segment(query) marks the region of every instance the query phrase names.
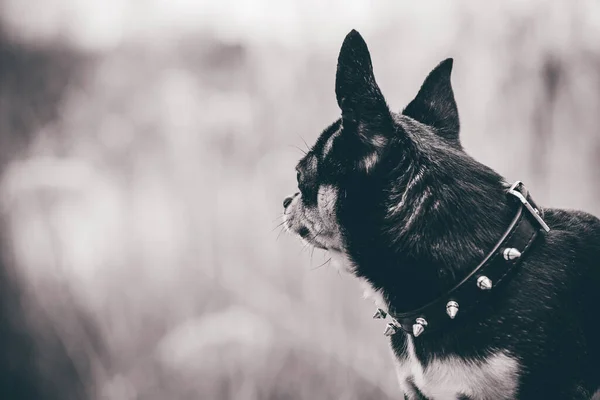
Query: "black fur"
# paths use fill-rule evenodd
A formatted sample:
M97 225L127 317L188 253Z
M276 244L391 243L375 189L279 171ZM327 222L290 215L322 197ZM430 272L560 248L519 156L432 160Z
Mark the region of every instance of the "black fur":
M450 79L452 60L443 61L428 76L416 97L401 114L390 111L375 80L367 46L359 34L353 30L343 43L338 62L336 94L343 117L326 129L308 154L298 165L302 202L314 206L319 185L330 184L338 188L336 215L346 251L355 268L354 273L382 291L392 313L414 309L434 299L454 285L482 260L507 228L515 210L507 196L504 177L465 154L459 142L459 119ZM518 399L589 399L600 383L600 220L583 212L545 209L545 219L552 230L537 243L515 276L497 291L490 302L481 306L478 315L457 327L423 336L414 341L417 358L425 366L434 358L454 355L467 359L485 357L493 349L504 349L517 356L522 367L518 384ZM404 333L392 336L392 346L398 357L402 357L406 347ZM329 152L324 148L332 134L337 136ZM362 161L370 155L376 160L367 169Z
M453 63L453 59L445 59L429 74L415 99L404 109L403 114L423 123L435 129L438 134L454 144L460 146L459 139L459 125L458 112L452 88L450 79Z

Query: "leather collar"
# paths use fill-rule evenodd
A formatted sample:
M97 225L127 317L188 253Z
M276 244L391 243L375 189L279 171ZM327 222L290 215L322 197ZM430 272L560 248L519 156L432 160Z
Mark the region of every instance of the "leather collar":
M525 186L518 180L507 190L507 195L515 199L517 207L516 213L508 228L493 249L473 271L444 295L429 303L415 310L391 315L391 322L387 324L384 334L390 336L396 333L401 329L415 337L437 330L449 323L456 323L472 312L479 303L487 300L497 287L507 280L511 272L519 266L527 255L532 245L539 236L542 230L548 232L549 228L544 221L542 209L536 206ZM379 308L373 317L379 319L386 319L387 313Z

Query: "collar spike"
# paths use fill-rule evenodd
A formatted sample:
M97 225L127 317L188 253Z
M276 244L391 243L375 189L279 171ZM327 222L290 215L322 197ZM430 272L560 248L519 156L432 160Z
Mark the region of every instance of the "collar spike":
M479 289L484 290L488 290L492 289L492 281L486 276L480 276L477 280L477 285Z
M521 253L518 249L514 248L505 248L503 252L503 256L506 261L510 261L515 260L521 257Z
M517 270L521 260L534 248L529 246L549 229L543 221L543 210L535 205L528 192L521 182L516 182L509 190L509 195L516 197L519 201L515 203L516 212L506 230L499 240L478 265L474 266L467 276L436 299L414 309L397 313L391 307L392 314L386 309L378 308L373 316L374 319L382 319L386 325L384 334L389 337L402 332L415 338L429 332L441 328L444 324L453 325L448 320L455 320L460 310L461 315L460 319L469 317L469 311L473 309L480 303L489 299L490 294L500 286L509 272Z
M459 304L455 301L449 301L446 306L446 312L451 319L454 319L456 316L459 310Z
M415 325L414 323L412 327L413 329L413 333L414 337L417 337L421 335L424 331L428 324L426 320L423 318L418 318L417 317Z
M378 308L373 316L373 319L385 319L387 316L387 312L380 308Z
M414 324L413 327L413 333L414 337L417 337L423 333L425 328L424 329L423 325L418 324Z
M384 336L389 337L393 335L397 332L397 327L392 323L388 323L384 331Z

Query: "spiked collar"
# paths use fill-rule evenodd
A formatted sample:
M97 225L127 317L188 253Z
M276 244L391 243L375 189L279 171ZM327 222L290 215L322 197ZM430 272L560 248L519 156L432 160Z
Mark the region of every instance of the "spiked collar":
M479 303L485 301L499 285L503 283L522 262L541 231L549 232L550 228L544 222L542 209L537 207L522 182L516 181L507 191L507 195L515 199L517 206L517 211L508 228L500 239L479 265L474 268L464 279L443 295L435 300L417 309L411 311L389 315L391 321L387 324L384 333L387 337L396 333L401 329L415 337L437 330L447 324L456 323L473 311ZM387 312L378 308L373 318L378 319L384 319L388 316Z

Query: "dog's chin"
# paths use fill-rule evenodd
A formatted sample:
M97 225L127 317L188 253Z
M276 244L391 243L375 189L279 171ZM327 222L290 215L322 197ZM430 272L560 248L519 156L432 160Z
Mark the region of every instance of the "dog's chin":
M324 250L330 250L330 248L325 244L321 243L315 239L311 239L315 236L311 233L305 234L305 235L292 229L288 229L290 233L294 234L293 235L298 237L302 243L303 244L308 247L313 247L317 249Z
M301 222L297 222L297 220L302 220L302 218L294 217L287 212L284 212L283 217L283 225L285 230L295 236L299 238L304 245L314 247L319 249L328 250L328 246L319 242L320 241L316 240L319 235L312 232L305 224Z
M283 225L285 230L294 236L298 237L303 244L307 247L311 247L326 251L331 259L331 263L337 270L352 273L356 270L354 266L344 249L344 246L339 233L339 228L326 230L321 227L326 226L330 227L334 224L321 221L320 222L321 229L316 233L307 227L312 225L309 220L294 208L293 202L288 209L284 210L283 219Z
M325 250L325 251L329 251L329 247L328 249L326 246L316 242L309 242L310 245L318 249Z

